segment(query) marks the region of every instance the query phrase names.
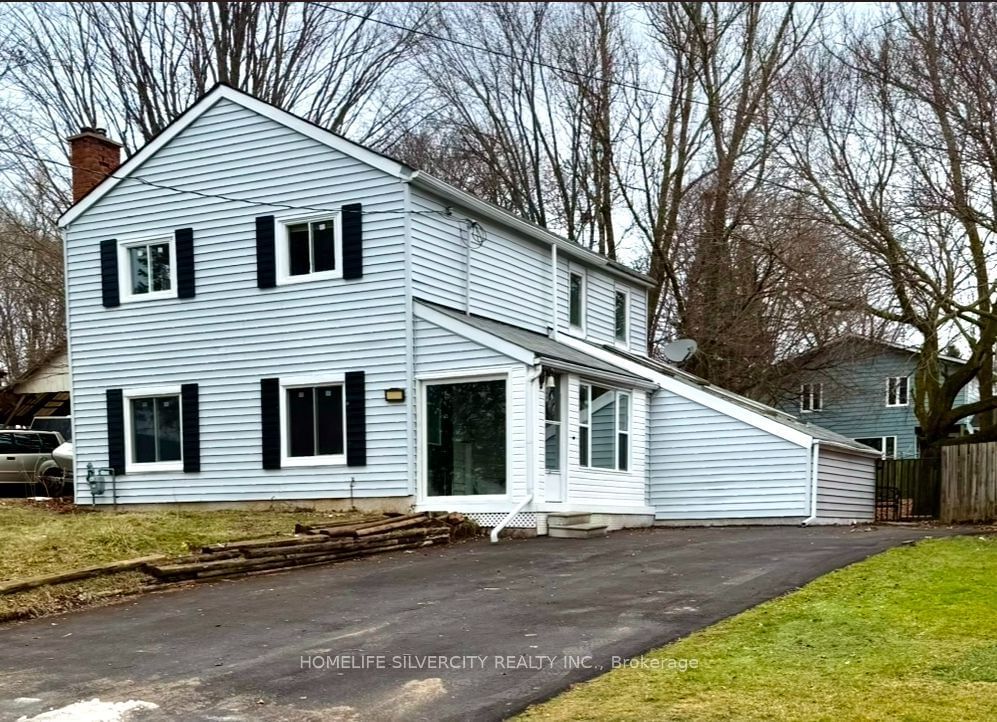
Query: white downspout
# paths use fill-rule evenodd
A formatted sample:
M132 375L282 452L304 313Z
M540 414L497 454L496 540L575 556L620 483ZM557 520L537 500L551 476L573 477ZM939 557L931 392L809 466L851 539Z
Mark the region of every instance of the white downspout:
M537 432L536 425L538 400L536 394L535 383L542 373L542 366L537 365L526 374L526 387L524 395L526 406L525 422L526 430L526 495L492 530L490 534L491 543L497 543L500 533L512 520L519 513L533 500L534 495L536 464L536 438Z
M551 249L551 288L552 310L552 331L551 338L557 340L559 336L558 325L558 248L556 244L552 244Z
M805 519L801 523L802 526L808 526L816 520L818 515L817 505L818 487L819 457L819 442L815 438L812 445L811 470L810 511L810 516Z

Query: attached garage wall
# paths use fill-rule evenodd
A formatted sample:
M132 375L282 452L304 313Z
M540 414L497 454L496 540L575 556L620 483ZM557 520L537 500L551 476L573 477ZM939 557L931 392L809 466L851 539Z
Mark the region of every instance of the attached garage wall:
M827 523L834 522L873 521L875 514L875 487L876 457L854 454L822 446L819 451L817 508L818 521Z
M652 396L650 415L649 479L650 501L658 521L683 521L762 520L799 521L808 516L809 449L803 447L668 391L662 390Z

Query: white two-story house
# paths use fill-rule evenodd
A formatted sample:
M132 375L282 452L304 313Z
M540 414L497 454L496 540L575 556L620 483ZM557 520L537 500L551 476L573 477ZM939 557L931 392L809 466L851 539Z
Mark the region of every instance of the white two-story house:
M424 174L229 87L219 85L119 168L117 145L92 128L71 139L76 202L63 217L78 503L106 504L336 500L340 505L465 511L490 526L509 516L514 525L545 527L546 515L559 512L597 514L612 526L671 523L846 521L871 519L874 453L862 445L720 390L648 358L646 331L648 278ZM110 468L103 490L84 480Z

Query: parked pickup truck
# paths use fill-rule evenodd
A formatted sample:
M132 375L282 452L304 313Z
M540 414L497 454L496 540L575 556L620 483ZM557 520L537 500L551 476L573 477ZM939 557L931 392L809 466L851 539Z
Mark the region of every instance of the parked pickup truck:
M46 495L55 495L63 491L64 481L64 472L52 456L52 452L65 442L62 435L54 431L10 429L0 429L0 494L22 495L27 492L28 486L37 484L41 487L37 491Z

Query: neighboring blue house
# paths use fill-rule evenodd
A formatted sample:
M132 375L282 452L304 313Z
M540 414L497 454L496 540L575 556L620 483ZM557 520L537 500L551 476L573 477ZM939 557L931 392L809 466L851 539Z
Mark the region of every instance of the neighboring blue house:
M840 436L711 386L647 357L647 277L427 175L229 87L219 85L118 169L118 146L92 128L71 139L76 203L63 217L78 504L331 500L342 507L464 511L488 526L506 522L542 531L578 514L612 527L666 523L843 522L873 518L875 452ZM114 468L117 477L103 489L85 484L89 466Z
M858 338L849 338L834 345L831 350L833 361L826 361L826 368L804 375L799 386L799 396L782 404L783 410L879 450L885 458L915 458L919 457L918 438L918 423L914 410L913 387L919 355L919 350L897 344ZM978 396L975 383L963 388L957 398L959 404L977 400ZM942 369L962 364L961 359L941 355ZM972 432L971 422L967 419L965 424L952 431L954 435Z

